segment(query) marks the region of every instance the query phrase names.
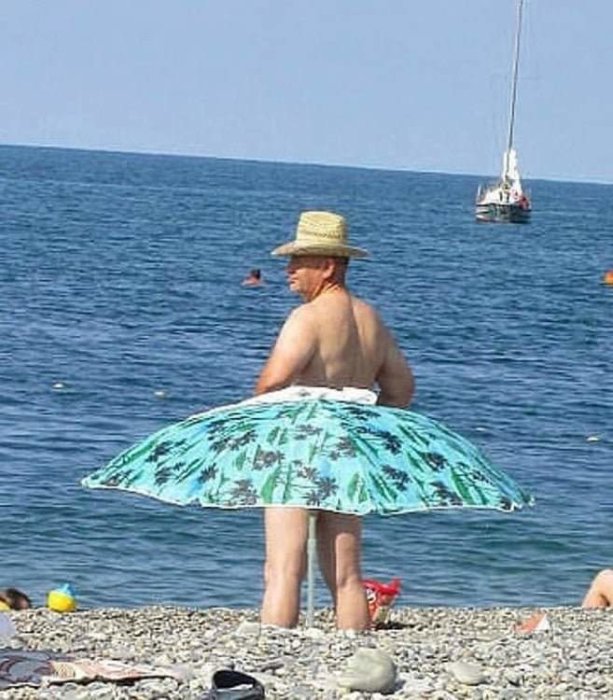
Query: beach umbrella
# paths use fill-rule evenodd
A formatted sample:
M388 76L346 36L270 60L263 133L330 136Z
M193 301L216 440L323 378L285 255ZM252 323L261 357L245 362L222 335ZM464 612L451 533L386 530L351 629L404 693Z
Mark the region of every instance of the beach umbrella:
M375 394L364 390L337 390L294 387L201 413L164 428L126 450L107 465L82 480L85 487L127 490L174 504L229 508L262 507L274 505L299 506L312 510L309 526L308 569L308 618L312 620L315 512L322 510L361 515L376 513L386 515L450 508L485 508L511 511L532 503L532 497L515 483L513 479L491 464L475 445L437 421L408 410L374 405Z

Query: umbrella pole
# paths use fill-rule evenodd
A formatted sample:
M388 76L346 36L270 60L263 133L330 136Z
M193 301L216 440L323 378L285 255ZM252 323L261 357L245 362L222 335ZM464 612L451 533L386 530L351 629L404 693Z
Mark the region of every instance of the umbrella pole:
M307 552L307 612L306 619L308 628L313 626L314 610L314 593L315 573L314 569L315 565L316 535L316 523L317 513L313 511L309 511L308 531Z

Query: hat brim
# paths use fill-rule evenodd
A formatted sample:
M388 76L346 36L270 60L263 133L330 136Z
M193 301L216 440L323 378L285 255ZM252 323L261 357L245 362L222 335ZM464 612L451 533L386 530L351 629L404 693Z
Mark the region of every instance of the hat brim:
M362 258L366 257L370 254L364 249L351 246L340 245L330 246L325 246L313 244L299 243L292 241L275 248L270 254L274 256L307 256L309 255L327 257L339 257Z

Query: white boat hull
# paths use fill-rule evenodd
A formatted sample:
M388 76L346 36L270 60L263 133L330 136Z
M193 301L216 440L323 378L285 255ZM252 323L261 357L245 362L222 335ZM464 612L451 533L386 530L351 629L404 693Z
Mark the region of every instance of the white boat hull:
M507 204L489 202L491 203L477 203L476 208L476 220L485 223L530 223L531 208L517 204L505 203Z

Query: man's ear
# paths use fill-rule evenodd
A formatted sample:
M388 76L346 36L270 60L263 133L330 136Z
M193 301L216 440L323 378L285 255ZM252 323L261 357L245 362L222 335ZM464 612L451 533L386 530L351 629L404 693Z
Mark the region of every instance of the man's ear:
M336 268L336 262L334 258L324 258L322 268L324 279L328 280L334 277Z

